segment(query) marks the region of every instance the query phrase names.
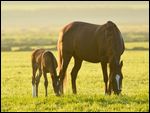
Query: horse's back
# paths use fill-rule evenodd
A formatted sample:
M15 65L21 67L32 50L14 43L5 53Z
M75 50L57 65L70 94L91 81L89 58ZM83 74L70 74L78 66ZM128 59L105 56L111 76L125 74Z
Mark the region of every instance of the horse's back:
M54 69L56 69L58 65L57 66L57 61L55 57L52 52L46 50L46 52L45 50L43 54L42 55L42 59L41 63L43 70L44 68L46 72L50 72L53 73Z
M53 69L53 66L56 70L57 66L57 61L55 57L52 52L49 51L44 49L37 49L33 51L32 54L31 59L33 68L34 66L35 68L35 66L41 69L41 70L45 69L46 72L50 72L51 71L52 73Z
M33 66L35 65L37 65L35 66L40 65L42 54L45 50L43 49L37 49L33 51L31 57L31 61Z
M93 24L84 22L80 22L76 21L77 22L73 22L65 26L61 31L63 34L63 36L68 36L68 37L73 35L75 35L75 37L84 35L85 37L85 35L90 36L88 35L93 35L93 32L97 31L96 30L100 25ZM62 41L64 38L68 38L66 37L63 37Z

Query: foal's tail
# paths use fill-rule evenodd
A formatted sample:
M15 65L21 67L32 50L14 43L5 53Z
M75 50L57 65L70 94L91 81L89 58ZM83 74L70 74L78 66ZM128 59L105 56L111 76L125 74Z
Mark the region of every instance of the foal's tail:
M60 78L60 73L63 61L62 52L62 44L61 40L62 42L63 32L60 32L58 41L57 45L58 55L58 70L59 76ZM67 75L65 72L65 75L63 83L63 92L66 92L67 82Z

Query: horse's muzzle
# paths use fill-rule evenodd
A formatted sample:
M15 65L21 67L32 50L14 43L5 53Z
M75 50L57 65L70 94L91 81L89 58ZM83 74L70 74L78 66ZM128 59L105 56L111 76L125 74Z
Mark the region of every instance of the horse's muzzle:
M116 90L115 89L114 94L119 95L121 92L121 90Z

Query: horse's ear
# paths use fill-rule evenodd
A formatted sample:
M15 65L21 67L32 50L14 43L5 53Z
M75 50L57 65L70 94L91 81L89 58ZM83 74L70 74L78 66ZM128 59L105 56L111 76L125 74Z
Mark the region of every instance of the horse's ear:
M123 61L121 61L120 63L120 67L121 69L123 65Z

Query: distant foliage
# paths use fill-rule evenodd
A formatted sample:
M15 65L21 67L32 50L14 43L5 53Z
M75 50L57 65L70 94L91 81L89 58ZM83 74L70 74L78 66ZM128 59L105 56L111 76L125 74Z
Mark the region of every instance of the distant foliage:
M127 33L122 33L123 37L125 42L145 42L149 41L149 33L145 32L136 32L138 33L134 32L129 32Z
M57 45L58 33L53 33L37 32L29 32L17 33L13 32L15 33L2 33L1 46L1 51L11 51L13 47L17 47L19 48L18 51L23 51L32 50L31 47L32 46L50 46L55 45L55 46ZM124 32L126 33L122 33L124 41L127 42L148 42L149 40L149 34L146 32Z
M9 46L2 46L1 49L1 51L11 51L11 47Z

